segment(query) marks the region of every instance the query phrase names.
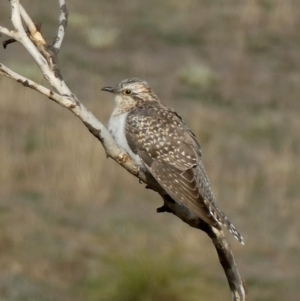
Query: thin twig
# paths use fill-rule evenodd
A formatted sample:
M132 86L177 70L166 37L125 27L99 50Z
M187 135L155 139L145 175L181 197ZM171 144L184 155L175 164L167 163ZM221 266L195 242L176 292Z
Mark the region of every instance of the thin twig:
M51 90L27 78L15 72L6 66L4 64L0 63L0 74L1 74L20 83L24 86L32 89L35 90L53 100L57 103L66 107L70 106L73 102L73 100L69 98L62 96Z
M1 33L7 36L13 38L11 39L16 39L17 35L16 31L7 29L7 28L0 26L0 33Z
M45 46L46 44L46 42L41 34L39 30L41 26L37 26L32 20L20 2L19 7L20 14L25 24L30 38L34 41L36 45L41 45Z
M60 10L59 22L58 31L56 36L52 45L55 48L57 55L60 49L64 38L67 25L68 21L68 12L65 0L59 0Z
M13 25L15 29L18 33L19 38L26 36L27 38L27 34L25 32L22 22L20 14L20 9L19 0L10 0L11 6L11 20ZM15 39L19 41L16 37Z
M16 40L11 38L9 39L8 39L2 42L3 48L6 49L8 45L16 42Z

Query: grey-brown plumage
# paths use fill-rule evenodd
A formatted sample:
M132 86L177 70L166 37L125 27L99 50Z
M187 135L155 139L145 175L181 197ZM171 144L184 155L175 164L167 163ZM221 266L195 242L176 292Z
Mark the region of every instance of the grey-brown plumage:
M151 174L168 194L178 203L184 205L196 215L212 226L221 229L221 225L226 226L233 235L243 244L242 237L221 210L217 206L208 178L201 160L201 148L195 136L175 111L163 105L153 91L146 82L138 79L129 79L121 82L116 88L106 87L101 90L114 93L116 105L109 122L108 128L117 143L135 162L138 166Z

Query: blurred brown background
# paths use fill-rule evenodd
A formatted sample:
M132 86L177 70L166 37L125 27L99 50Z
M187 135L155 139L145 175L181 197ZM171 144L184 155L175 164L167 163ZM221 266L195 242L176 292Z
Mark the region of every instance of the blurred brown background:
M67 4L70 12L69 25L60 56L60 63L66 82L88 108L106 124L113 107L112 97L100 91L102 86L115 84L124 78L139 77L147 80L166 105L176 108L196 134L203 148L204 161L220 206L244 236L246 245L242 247L228 234L242 275L248 284L249 300L298 301L300 297L300 220L300 160L299 116L300 102L300 0L187 0L183 1L167 0L139 1L135 0L90 1L69 0ZM161 199L112 161L107 160L100 144L73 115L39 94L1 76L0 88L0 301L56 301L63 300L82 301L170 301L230 300L228 285L212 245L204 233L190 228L178 219L168 214L155 214L155 208L161 205ZM54 38L58 20L58 3L50 0L28 0L22 2L36 22L43 22L42 31L49 43ZM0 61L16 71L39 82L45 83L38 69L19 44L11 44L7 50L0 49ZM0 13L1 25L9 26L9 3L2 2Z

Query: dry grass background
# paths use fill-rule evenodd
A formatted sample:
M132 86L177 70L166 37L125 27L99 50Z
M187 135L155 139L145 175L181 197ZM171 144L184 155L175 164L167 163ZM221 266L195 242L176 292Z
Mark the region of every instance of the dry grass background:
M300 258L299 223L300 201L299 177L300 173L299 102L300 94L300 2L296 0L234 0L136 1L89 1L69 0L70 17L68 31L60 57L60 62L66 81L87 107L103 121L107 121L113 106L110 96L100 92L102 86L116 83L122 79L134 76L146 79L165 103L177 109L197 135L203 147L204 159L218 202L244 236L246 244L244 248L230 237L240 270L248 285L249 300L299 300ZM190 228L169 214L156 215L155 208L161 205L161 200L113 162L107 159L100 145L74 116L38 94L4 78L0 78L0 301L84 300L89 301L151 301L230 300L227 284L210 241L200 232ZM57 23L57 4L52 1L28 0L23 2L35 20L43 23L43 33L50 42L54 36ZM21 46L13 44L6 50L0 50L0 61L34 79L43 82L41 75ZM9 24L8 4L2 3L0 14L1 24Z

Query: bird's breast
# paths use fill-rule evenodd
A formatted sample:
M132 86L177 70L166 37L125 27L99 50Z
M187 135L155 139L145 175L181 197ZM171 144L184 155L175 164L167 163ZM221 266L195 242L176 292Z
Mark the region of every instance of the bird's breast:
M139 156L133 152L129 145L125 135L126 125L126 118L128 114L128 112L126 112L121 114L112 116L111 117L108 124L108 129L111 135L112 135L118 146L120 148L127 153L134 162L140 167L144 167L144 166Z

